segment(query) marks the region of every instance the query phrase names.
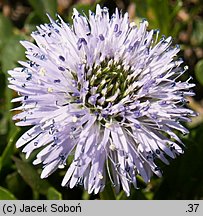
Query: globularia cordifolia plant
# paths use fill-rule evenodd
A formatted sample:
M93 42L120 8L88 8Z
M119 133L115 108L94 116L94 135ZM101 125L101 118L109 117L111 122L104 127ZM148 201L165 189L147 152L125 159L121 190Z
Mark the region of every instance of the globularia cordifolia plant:
M184 133L188 133L187 129L181 125L181 121L189 121L189 116L194 115L193 111L185 107L186 96L193 96L193 92L189 89L195 85L190 84L188 80L184 82L178 81L179 77L188 69L180 67L183 61L176 56L180 49L178 46L172 46L172 37L158 39L158 31L153 30L147 31L148 22L144 20L137 27L134 22L130 23L127 12L123 15L116 9L114 14L110 18L108 10L97 5L96 13L89 11L89 17L82 15L75 8L73 14L73 25L66 24L59 16L58 21L51 20L49 24L40 25L32 35L36 44L25 41L20 42L26 49L27 62L19 62L22 66L10 71L9 87L19 93L19 97L15 98L12 102L21 102L21 106L13 109L23 111L13 117L14 120L19 120L15 125L20 126L33 126L17 140L17 148L24 146L23 151L28 158L33 151L40 148L41 150L32 164L43 164L43 170L40 178L46 178L58 168L65 168L67 159L70 154L74 154L74 158L67 170L61 185L72 188L78 184L82 184L89 193L103 191L107 176L114 186L117 193L121 187L129 196L131 183L137 188L136 176L140 175L145 182L149 182L153 173L161 177L161 171L154 161L159 159L168 165L167 157L173 158L182 153L183 144L174 131L174 129Z

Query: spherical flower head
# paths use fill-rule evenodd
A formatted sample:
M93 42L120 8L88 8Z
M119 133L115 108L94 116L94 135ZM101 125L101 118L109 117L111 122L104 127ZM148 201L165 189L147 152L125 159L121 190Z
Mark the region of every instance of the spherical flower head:
M41 25L31 34L37 44L24 41L20 43L26 48L27 62L19 62L22 66L8 72L11 76L9 80L9 87L19 93L20 97L15 98L12 102L21 102L21 106L14 109L22 111L12 118L17 121L16 126L33 126L20 137L16 144L18 148L24 146L23 150L27 159L34 150L40 149L33 164L43 164L43 170L40 178L46 178L58 168L65 168L68 155L73 154L74 158L67 170L62 182L62 186L68 186L72 188L81 183L89 193L97 193L103 190L105 186L106 178L110 180L118 193L121 187L129 196L131 184L137 187L136 175L140 175L147 184L153 173L161 177L161 171L155 162L159 159L168 165L168 158L173 158L182 153L183 144L174 130L178 130L184 134L188 133L187 129L181 125L181 121L189 121L188 117L194 114L190 109L186 108L185 104L187 96L194 96L190 89L195 84L190 84L188 80L184 82L178 81L179 77L188 69L180 67L183 61L176 56L180 47L171 45L172 41L171 37L158 39L158 31L153 30L147 31L148 22L144 20L137 26L129 21L127 12L123 15L116 9L114 14L110 18L108 10L97 5L95 14L90 11L89 16L81 15L75 8L73 14L73 25L68 25L59 17L56 22L50 18L50 24Z

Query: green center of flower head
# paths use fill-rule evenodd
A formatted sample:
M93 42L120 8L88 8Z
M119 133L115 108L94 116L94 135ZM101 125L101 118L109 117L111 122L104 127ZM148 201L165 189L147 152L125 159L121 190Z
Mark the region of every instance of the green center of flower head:
M120 61L116 63L112 60L108 60L110 61L105 60L101 64L94 67L93 68L92 73L89 77L87 76L88 81L89 79L89 90L86 96L85 105L85 106L89 108L91 112L96 112L101 113L104 109L108 109L109 106L112 106L119 103L126 95L127 91L126 91L128 86L129 86L130 81L129 83L128 75L130 74L130 70L125 70L124 67Z

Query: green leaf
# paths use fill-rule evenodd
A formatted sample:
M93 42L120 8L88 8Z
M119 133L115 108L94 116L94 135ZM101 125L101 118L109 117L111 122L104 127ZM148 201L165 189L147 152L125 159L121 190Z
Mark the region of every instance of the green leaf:
M2 114L2 117L0 119L0 135L5 135L7 132L7 122L8 118L5 112L5 110L3 113L3 108L0 113L1 116Z
M45 12L49 14L53 17L55 17L57 12L57 0L45 0L47 1L43 1L44 8Z
M197 127L191 130L190 133L183 141L186 146L185 153L181 156L170 162L170 166L166 166L162 169L164 174L161 182L159 187L155 190L155 194L154 199L165 200L172 200L170 199L177 200L197 200L202 199L203 195L203 186L202 188L203 173L201 169L203 162L203 147L202 143L203 137L203 123Z
M198 61L198 62L195 67L195 74L198 81L202 86L203 84L203 60L202 60Z
M160 33L165 35L167 36L171 35L175 37L180 27L178 22L176 20L176 16L179 11L181 8L182 4L182 0L178 0L175 2L164 0L155 0L157 1L151 0L132 0L136 5L136 17L145 18L149 21L149 28L160 29ZM174 24L175 21L175 26Z
M50 185L47 180L42 180L36 170L33 166L15 157L13 157L13 159L15 162L18 172L24 180L33 190L38 192L44 195L46 195L48 191L49 187L50 189Z
M55 189L54 187L50 187L48 190L47 197L48 200L62 200L62 194Z
M17 172L17 171L12 172L14 173L9 174L6 176L6 180L5 182L7 186L7 189L13 193L17 197L19 198L17 199L21 199L25 198L24 191L28 190L27 189L27 185L24 181L23 182L21 177Z
M124 191L123 190L121 191L120 192L116 197L117 200L126 200L127 198L127 197Z
M12 34L12 24L10 20L8 18L4 16L0 13L0 48L2 48L2 47Z
M0 171L1 173L2 165L2 157L0 157Z
M124 191L123 190L117 195L116 199L119 200L145 200L148 198L144 195L146 195L143 190L139 189L137 189L131 188L130 194L131 192L130 196L127 197Z
M203 20L201 19L199 20L194 21L192 34L191 39L191 41L192 45L199 46L197 45L202 45L203 43Z
M112 186L110 182L108 182L105 187L103 192L100 193L100 196L101 200L115 200L116 199Z
M43 22L46 22L47 21L46 16L44 11L44 7L43 2L42 0L35 1L37 0L28 0L30 4L34 10L35 12Z
M46 13L49 13L53 18L56 15L57 11L57 1L55 0L37 0L39 1L33 0L29 0L30 5L32 6L35 12L39 17L42 21L43 22L47 22L48 20L47 15L46 17Z
M73 5L70 10L71 12L70 14L69 12L68 22L71 23L72 23L72 13L74 7L79 13L87 15L89 14L89 10L94 11L95 11L95 9L98 2L99 4L99 1L95 1L92 5L87 4L79 3Z
M25 58L25 50L21 44L20 45L19 41L24 39L24 37L17 35L12 35L14 36L10 37L6 44L3 46L2 51L3 55L1 57L2 70L6 73L9 69L11 69L17 66L17 61L20 60L24 60Z
M9 191L6 189L0 186L0 200L16 200L15 196Z
M20 129L15 127L13 127L10 134L12 135L9 136L10 138L6 147L2 154L2 155L0 159L0 172L2 168L2 167L6 166L11 160L11 157L13 153L16 141L17 140Z
M84 189L82 196L82 200L89 200L90 198L90 194L85 190Z
M31 12L28 16L25 21L25 28L27 32L31 32L36 30L36 26L40 24L41 24L42 20L40 18L36 13L34 10L33 12Z
M91 9L93 8L90 9L90 5L86 4L78 3L79 4L75 4L74 7L75 8L77 9L79 13L83 13L83 12L87 15L89 10L93 10Z
M171 19L175 18L175 15L176 17L178 13L181 9L183 5L183 4L182 0L177 0L175 3L174 7L173 5L173 9L174 10L170 11L170 17Z
M168 32L170 28L170 18L169 5L169 1L157 0L158 1L151 0L147 0L149 6L149 10L152 10L154 15L155 16L153 20L155 25L156 26L160 28L162 34L164 34L168 35ZM156 6L159 5L158 7Z

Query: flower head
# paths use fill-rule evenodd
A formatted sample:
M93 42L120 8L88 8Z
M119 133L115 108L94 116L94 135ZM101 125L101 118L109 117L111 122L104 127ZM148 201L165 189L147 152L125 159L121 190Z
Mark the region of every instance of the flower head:
M195 114L191 110L185 107L186 97L194 95L189 89L194 86L188 79L185 83L177 80L187 70L180 67L183 61L175 56L179 51L179 46L171 46L172 40L170 36L157 41L158 31L153 30L147 31L148 22L144 20L137 26L129 21L127 13L122 15L117 9L110 19L107 7L102 9L98 4L95 14L90 12L88 18L74 9L73 16L73 25L69 25L60 18L56 22L50 18L50 24L41 25L31 34L37 44L24 41L20 43L26 48L27 62L19 62L22 66L10 71L9 86L21 95L12 102L21 102L21 106L14 109L23 111L14 116L13 120L19 120L15 125L22 126L33 126L17 140L17 147L24 146L23 151L28 159L33 150L40 149L34 164L43 164L43 170L40 178L46 178L58 168L63 168L69 155L74 153L74 159L68 168L61 185L72 188L80 182L89 193L102 191L105 186L107 176L115 187L117 193L120 189L120 185L129 196L131 183L137 188L136 176L140 175L145 182L149 182L153 173L161 177L161 171L154 162L158 159L168 164L168 158L174 158L183 152L182 148L183 144L174 131L174 129L186 134L188 130L179 123L183 121L189 121L188 116Z

